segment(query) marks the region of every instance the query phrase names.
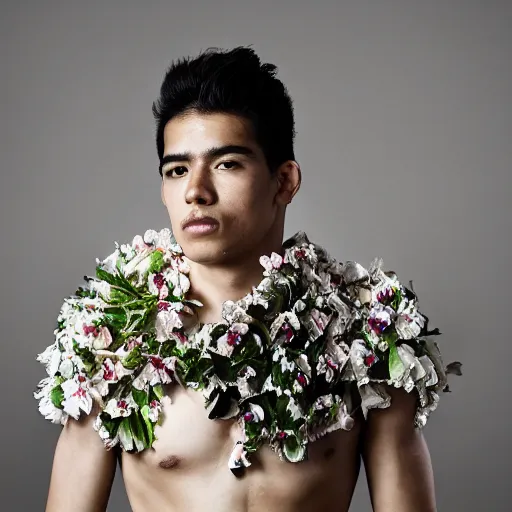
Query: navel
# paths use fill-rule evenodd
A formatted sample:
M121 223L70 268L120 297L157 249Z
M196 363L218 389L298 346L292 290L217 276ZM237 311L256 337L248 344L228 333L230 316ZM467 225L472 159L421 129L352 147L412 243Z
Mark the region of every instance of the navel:
M163 469L171 469L176 467L179 465L180 461L179 457L172 455L170 456L165 458L159 462L158 466Z

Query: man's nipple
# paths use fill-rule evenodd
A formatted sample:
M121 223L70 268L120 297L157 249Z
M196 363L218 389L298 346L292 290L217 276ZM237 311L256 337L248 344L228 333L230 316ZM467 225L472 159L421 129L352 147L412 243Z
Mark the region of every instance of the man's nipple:
M179 465L180 461L179 457L178 457L174 455L170 455L162 460L158 463L158 466L163 469L170 469L175 468Z

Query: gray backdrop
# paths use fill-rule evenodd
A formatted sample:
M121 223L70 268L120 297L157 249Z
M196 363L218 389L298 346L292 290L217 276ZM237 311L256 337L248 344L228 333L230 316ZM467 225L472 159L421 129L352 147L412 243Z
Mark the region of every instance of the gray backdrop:
M289 211L286 236L301 228L340 260L355 259L366 266L376 254L405 281L412 278L424 312L444 334L440 340L447 361L462 359L466 375L452 379L452 394L446 394L425 430L434 463L439 511L505 511L512 496L509 401L511 354L510 326L511 176L511 3L506 1L287 1L238 1L134 2L89 2L3 2L0 20L1 54L1 284L2 355L0 359L2 466L0 509L37 511L44 509L54 448L60 429L43 419L31 394L44 370L34 357L53 341L52 332L63 297L75 291L84 274L93 274L95 258L111 254L114 240L125 242L146 229L169 226L167 214L161 203L151 106L170 60L212 46L229 47L252 44L263 60L277 64L295 102L298 137L295 150L303 171L303 187ZM129 509L118 473L109 508L111 512ZM370 510L366 484L362 473L351 511Z

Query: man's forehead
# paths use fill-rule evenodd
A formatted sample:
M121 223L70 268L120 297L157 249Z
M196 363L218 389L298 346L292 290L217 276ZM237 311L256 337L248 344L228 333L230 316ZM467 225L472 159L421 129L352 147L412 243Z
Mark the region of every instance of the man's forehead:
M164 128L164 139L177 140L194 136L199 138L204 137L210 137L224 143L223 139L227 138L232 139L237 143L253 138L253 133L252 126L249 120L233 114L223 113L211 113L207 114L191 113L187 113L173 118L167 122Z
M225 114L191 114L174 118L168 122L164 130L164 160L167 162L171 161L215 158L230 153L241 155L251 158L257 158L261 152L246 121L236 116Z

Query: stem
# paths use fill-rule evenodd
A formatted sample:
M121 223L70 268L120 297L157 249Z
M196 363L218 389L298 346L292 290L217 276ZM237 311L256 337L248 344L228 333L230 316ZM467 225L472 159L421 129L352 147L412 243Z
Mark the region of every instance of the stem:
M130 295L135 298L138 298L138 295L137 295L132 292L131 291L119 286L110 284L110 287L118 290Z
M116 305L110 305L104 306L104 309L122 309L128 306L141 302L141 299L135 296L136 298L137 299L128 302Z

